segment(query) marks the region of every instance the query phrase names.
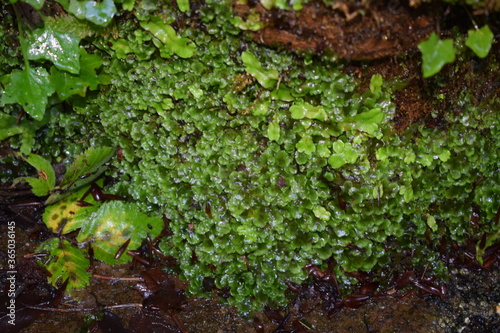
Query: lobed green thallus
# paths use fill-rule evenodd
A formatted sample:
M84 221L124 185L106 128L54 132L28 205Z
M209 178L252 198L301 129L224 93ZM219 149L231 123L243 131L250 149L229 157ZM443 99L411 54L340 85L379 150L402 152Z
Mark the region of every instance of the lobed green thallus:
M204 278L213 278L218 288L230 287L230 301L244 311L261 308L266 303L285 304L285 281L303 282L307 275L304 266L308 263L320 264L332 257L338 264L335 269L342 286L352 281L342 272L367 271L387 264L395 252L414 248L414 264L429 265L436 270L442 268L437 254L423 236L427 231L434 240L444 236L462 242L473 233L469 221L473 203L480 207L482 221L491 221L497 212L500 199L499 163L496 152L500 149L500 114L491 107L473 106L466 91L456 103L460 107L444 115L444 127L430 129L417 122L399 134L391 126L395 108L391 100L391 89L379 74L372 76L369 88L361 88L358 81L341 70L340 64L325 57L299 56L262 46L238 36L239 30L233 26L231 8L213 0L198 8L203 29L193 29L187 24L175 30L169 27L179 13L163 8L156 18L147 19L147 9L135 11L136 20L121 22L119 38L97 39L94 43L102 51L104 73L111 77L111 86L74 103L75 113L60 113L57 135L85 141L88 145L121 146L124 159L115 162L116 190L167 216L172 234L160 246L163 252L178 259L183 277L190 282L190 291L200 294ZM497 226L485 224L483 232L492 232ZM65 150L76 152L79 148L71 143Z

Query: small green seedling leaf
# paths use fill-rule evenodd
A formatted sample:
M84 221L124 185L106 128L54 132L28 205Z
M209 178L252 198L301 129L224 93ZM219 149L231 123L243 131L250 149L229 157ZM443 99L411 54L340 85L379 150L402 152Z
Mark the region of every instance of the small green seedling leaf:
M478 57L483 58L487 56L491 48L494 38L493 34L488 25L484 25L481 29L475 30L468 30L468 37L465 43Z
M141 21L140 24L144 29L148 31L163 44L163 48L160 48L161 56L168 59L173 54L175 54L182 58L188 58L192 57L196 49L196 45L192 41L187 38L182 38L178 36L173 28L169 25L164 23L162 17L153 17L147 22Z
M314 119L322 121L327 121L328 117L323 107L321 106L314 106L306 102L299 102L294 104L290 107L290 111L293 119Z
M47 227L53 232L59 234L66 234L81 228L91 214L99 208L98 204L90 194L85 198L85 202L89 203L89 206L82 206L78 205L78 202L91 186L86 186L54 204L47 206L43 215L42 218ZM96 185L102 186L103 181L101 179Z
M430 77L436 74L441 70L444 65L448 63L452 63L455 59L455 52L452 39L440 40L436 33L432 33L429 39L420 43L418 46L419 50L422 52L423 58L422 68L423 72L423 76L426 78Z
M260 103L259 103L253 108L252 113L252 114L256 116L260 116L267 115L269 112L269 101L264 101Z
M139 247L148 234L153 238L157 236L162 231L163 225L163 220L159 217L155 216L151 217L140 211L138 205L119 201L112 201L105 203L95 212L90 215L87 221L82 227L77 237L77 242L92 242L95 258L103 261L109 264L117 264L126 262L132 259L128 254L124 254L119 258L115 260L115 255L122 245L130 239L130 242L127 249L134 250Z
M359 157L359 153L353 149L351 142L345 143L340 140L336 140L332 146L334 153L329 157L328 162L332 168L338 168L348 163L355 163Z
M24 110L36 120L42 120L46 109L48 96L54 93L55 89L49 79L49 75L44 68L34 68L28 67L21 71L15 69L11 74L11 78L10 82L6 87L1 100L2 104L18 103L22 106Z
M34 9L39 10L43 7L45 0L23 0L23 2L25 2L31 5Z
M409 164L415 162L416 158L416 156L414 152L412 151L406 151L404 157L404 163ZM448 156L449 158L449 155Z
M279 78L279 72L274 69L267 69L263 68L261 64L255 55L248 51L244 51L241 56L241 58L245 66L247 72L254 77L265 89L270 89L275 87Z
M383 85L383 79L381 75L380 74L376 74L372 76L370 82L370 91L374 94L375 94L381 91L382 83Z
M20 126L16 124L16 117L2 113L0 113L0 141L2 141L10 137L15 135L20 134L23 132L23 128Z
M281 83L279 89L271 91L271 97L278 100L285 101L292 101L295 99L294 98L291 93L291 89L284 84L283 83Z
M449 159L451 155L450 151L448 150L443 150L438 156L441 161L443 162L447 162Z
M378 124L384 121L385 115L379 107L367 111L351 117L346 117L345 122L341 124L345 130L349 130L356 129L360 131L365 132L371 135L375 133L378 128Z
M280 134L280 126L278 121L276 120L275 120L269 124L268 131L268 136L269 140L271 140L275 141L279 140Z
M479 240L476 244L476 259L482 266L483 264L483 258L482 258L484 254L486 249L494 244L500 237L500 229L493 234L485 238L483 243L483 239Z
M414 197L413 188L410 186L403 185L400 189L399 194L403 195L403 197L406 203L408 203L412 201Z
M436 221L433 215L427 214L427 224L433 232L436 232L438 228Z
M52 30L49 26L42 29L38 29L33 32L33 38L27 51L27 59L34 60L42 59L51 61L57 68L74 74L78 74L80 70L80 57L79 48L80 38L70 33L63 33Z
M135 1L137 0L123 0L119 1L122 2L122 7L124 10L131 11L134 7Z
M51 75L50 79L53 84L60 99L64 100L71 96L76 94L84 97L88 87L92 90L96 90L99 84L109 84L109 81L107 77L103 75L97 75L96 71L102 64L102 59L97 55L89 54L82 48L80 48L80 55L81 63L80 74L78 75L71 74L65 71L60 71L54 67L51 68Z
M54 193L47 199L46 204L50 204L62 199L70 193L70 192L88 184L94 180L102 174L106 167L102 165L107 162L115 154L115 149L110 147L99 147L101 148L91 147L86 152L79 156L77 158L67 170L62 181L58 187L61 190Z
M320 206L315 209L313 209L313 212L316 217L323 220L329 220L331 216L331 213L323 207L321 206Z
M365 112L361 113L349 118L350 121L365 124L374 124L381 123L385 118L384 114L381 110L380 108L375 108Z
M177 0L177 4L180 11L184 13L185 12L189 11L190 7L190 1L188 0Z
M23 157L28 163L37 169L38 178L28 177L23 177L15 179L15 183L19 181L25 181L29 183L32 188L33 193L38 196L44 196L48 194L55 186L55 172L50 162L42 157L38 155L33 154L29 154L27 157Z
M312 153L316 151L316 148L312 140L311 136L306 134L307 135L302 136L301 140L300 141L296 143L296 147L299 152L303 152L308 155L310 156Z
M69 73L65 71L59 71L54 65L50 70L50 79L55 88L60 100L63 101L73 95L79 95L83 97L85 96L87 87L82 83L80 77Z
M85 19L97 25L102 26L107 26L111 21L113 17L117 11L113 0L104 0L99 2L93 1L85 1L71 0L69 6L67 10L81 20Z
M261 17L259 13L251 13L246 17L246 21L242 18L238 16L234 16L231 20L231 23L235 26L242 30L258 31L259 30L263 28L264 26L263 22L261 21Z
M53 238L42 243L37 249L38 252L49 252L49 261L46 263L39 261L39 263L47 269L51 274L49 281L55 288L59 282L68 279L67 291L74 289L80 289L89 285L91 274L86 271L90 265L90 261L85 256L81 250L73 246L69 241L56 238Z
M80 77L83 84L87 86L92 90L96 90L98 85L103 84L103 85L110 84L110 78L102 74L97 75L96 70L102 66L103 62L102 58L95 54L90 54L86 52L84 48L80 48L80 54L81 64Z

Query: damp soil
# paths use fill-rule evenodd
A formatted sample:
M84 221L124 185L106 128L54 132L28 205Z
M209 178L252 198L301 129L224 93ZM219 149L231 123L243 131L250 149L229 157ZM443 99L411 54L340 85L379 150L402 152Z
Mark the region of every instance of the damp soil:
M242 317L235 308L224 304L222 291L213 291L211 297L199 298L185 296L183 291L188 286L174 275L166 274L161 278L171 281L176 292L164 294L168 299L180 302L171 308L154 310L147 323L137 326L137 315L145 310L146 300L140 290L144 280L144 272L152 269L136 262L113 267L95 261L92 267L93 276L89 287L71 296L65 296L56 304L50 305L56 291L46 283L46 274L36 263L34 258L26 258L28 254L33 254L41 239L47 236L46 231L38 222L31 226L31 231L16 228L18 267L17 282L20 294L16 319L19 325L26 324L25 329L15 330L1 322L2 332L145 332L308 332L500 332L500 266L498 262L486 270L450 264L450 279L442 284L446 287L446 293L440 296L430 294L416 288L404 288L393 293L386 288L355 308L342 307L333 311L325 306L327 302L323 293L328 293L329 282L312 279L301 286L301 292L289 292L290 304L286 307L254 312ZM3 224L0 228L0 255L5 263L7 226ZM2 273L0 277L0 286L4 291L7 284L6 275ZM26 314L25 306L45 309ZM6 299L5 292L1 298L4 303Z
M15 329L0 321L0 332L11 332L271 332L500 332L500 260L485 269L466 261L453 259L451 254L443 255L443 260L451 271L447 281L437 280L420 288L414 285L395 289L389 280L384 286L361 294L336 295L334 281L314 274L301 286L293 286L287 293L291 302L286 307L268 309L243 316L234 308L223 304L228 291L212 289L208 280L207 298L185 297L186 284L174 274L176 268L160 261L148 266L138 262L113 267L97 262L92 263L91 285L73 297L66 296L62 287L57 290L47 284L46 274L29 255L35 253L39 243L50 236L40 219L41 209L36 206L14 207L12 203L36 201L26 188L7 189L4 185L0 193L0 258L3 266L7 258L7 222L16 220L16 254L18 262L18 325ZM373 1L339 2L327 8L322 2L307 3L299 15L292 11L266 10L256 1L248 1L248 5L234 4L234 11L244 18L251 13L258 12L266 24L265 28L250 35L256 42L293 52L318 54L335 53L345 62L345 71L361 79L366 88L372 75L379 72L386 80L394 79L402 84L395 94L396 114L393 120L395 132L400 132L415 121L434 127L447 126L437 117L430 117L431 110L454 112L452 101L465 89L477 92L475 103L479 104L500 93L498 66L499 46L495 44L487 59L481 60L461 59L456 66L444 67L443 72L447 80L432 83L422 78L417 45L433 31L440 31L444 36L453 34L452 26L466 32L468 26L461 27L460 22L469 22L470 13L465 9L434 3L410 7L406 1ZM2 310L7 298L7 276L4 265L0 271ZM474 13L477 20L498 20L498 15L485 11ZM469 253L465 245L451 251ZM12 173L7 166L1 166L2 175ZM338 305L349 297L352 307ZM2 144L1 154L8 154L8 148ZM498 259L500 250L498 246L494 250ZM491 26L498 40L497 27ZM162 266L168 273L157 273ZM447 97L443 100L435 97L440 94Z

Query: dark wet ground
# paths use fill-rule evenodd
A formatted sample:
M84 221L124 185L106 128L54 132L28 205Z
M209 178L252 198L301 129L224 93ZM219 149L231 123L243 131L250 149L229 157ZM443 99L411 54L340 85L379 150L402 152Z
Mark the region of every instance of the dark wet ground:
M163 322L163 326L157 326L149 332L183 332L188 332L367 332L500 332L500 266L498 262L487 270L476 270L463 267L451 268L450 280L446 283L447 291L444 296L430 295L416 288L407 288L391 295L373 297L357 309L343 308L333 314L325 311L315 293L303 293L300 302L296 299L286 308L253 313L246 317L239 316L235 308L225 306L215 299L197 298L183 298L180 309L170 311L156 310L154 320ZM100 278L91 278L91 286L75 295L79 300L66 297L54 308L61 309L84 308L88 311L71 312L45 311L33 315L33 322L21 332L87 332L89 325L93 332L144 332L135 327L132 317L141 311L140 305L144 299L136 287L146 267L136 264L127 264L115 267L96 262L92 273ZM25 267L18 286L24 289L23 293L33 298L47 292L47 286L43 286L44 275L37 277L32 268ZM25 254L33 252L39 240L33 237L38 233L28 233L19 228L16 232L17 258L26 266L27 259L21 259ZM0 255L6 252L7 225L1 225L0 233ZM107 314L99 326L91 315L103 312L102 307L107 307ZM172 279L178 288L184 289L186 284L171 276L163 276ZM108 280L101 277L134 278L130 281ZM12 327L0 325L2 332L10 332ZM2 274L0 281L3 288L6 284L6 275ZM28 285L39 278L38 286ZM37 306L48 306L42 303Z

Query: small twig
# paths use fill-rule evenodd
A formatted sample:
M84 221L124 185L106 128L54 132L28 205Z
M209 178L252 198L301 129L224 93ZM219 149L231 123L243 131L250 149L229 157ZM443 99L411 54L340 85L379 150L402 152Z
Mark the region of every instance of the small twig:
M67 313L74 312L89 312L94 311L98 309L98 307L92 308L76 308L66 309L47 307L40 307L36 306L26 305L25 307L30 309L46 311L59 312ZM104 306L103 309L108 310L116 309L135 308L142 308L142 304L138 303L131 303L129 304L123 304L107 306Z
M122 278L118 277L104 276L96 274L93 274L92 277L105 280L120 281L142 281L142 279L140 278Z
M48 254L44 253L29 253L31 254L27 254L23 255L23 258L27 259L34 258L40 258L48 256Z
M167 311L170 316L174 321L177 325L181 331L183 333L187 333L187 332L184 328L180 321L177 318L173 312L174 311L168 310L170 311Z
M13 207L21 207L38 206L42 206L45 204L42 202L26 202L28 203L24 203L12 204L9 206Z

